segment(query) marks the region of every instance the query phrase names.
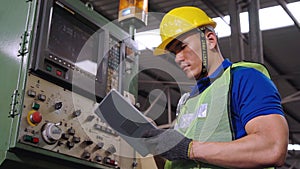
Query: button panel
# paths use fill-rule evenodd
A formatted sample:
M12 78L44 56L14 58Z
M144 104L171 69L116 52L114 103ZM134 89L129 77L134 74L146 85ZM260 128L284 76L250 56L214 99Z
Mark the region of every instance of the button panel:
M115 167L115 162L120 161L122 152L120 147L122 143L120 138L113 129L112 129L97 116L93 112L98 103L90 99L77 94L42 79L33 75L29 75L26 90L26 94L24 98L24 107L21 119L27 119L25 121L21 120L20 125L19 141L22 143L27 144L58 153L101 164L107 166ZM132 148L129 147L124 149L125 154L131 151L134 155ZM113 163L102 160L107 156ZM54 67L51 72L55 71Z

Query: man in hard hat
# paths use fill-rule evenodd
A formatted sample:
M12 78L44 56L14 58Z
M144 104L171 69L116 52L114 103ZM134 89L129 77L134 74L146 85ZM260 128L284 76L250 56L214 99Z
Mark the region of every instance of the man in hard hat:
M283 165L287 151L288 139L288 128L283 112L279 93L269 76L265 67L260 64L247 62L231 63L228 59L224 59L220 51L217 36L214 30L217 24L200 9L193 7L180 7L172 10L165 15L160 26L160 33L163 41L154 51L155 55L170 53L175 56L175 61L188 77L197 81L190 93L183 95L178 104L178 115L174 129L164 130L160 129L147 131L144 136L148 148L153 155L157 155L166 160L165 168L263 168Z

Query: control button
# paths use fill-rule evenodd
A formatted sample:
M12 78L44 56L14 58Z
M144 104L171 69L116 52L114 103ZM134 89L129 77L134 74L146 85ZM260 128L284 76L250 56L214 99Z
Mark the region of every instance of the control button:
M95 161L100 162L102 161L102 157L100 155L96 155L95 157Z
M102 130L102 126L98 124L94 124L94 128L98 130Z
M75 134L75 131L72 127L68 129L68 134L73 135Z
M39 110L40 106L41 105L35 102L33 102L32 107L32 109L37 110Z
M110 155L116 152L116 148L112 145L110 145L105 152Z
M84 141L86 145L92 145L93 143L93 141L89 139L88 139Z
M108 157L104 157L103 161L104 161L105 164L108 164L113 166L117 166L119 164L114 160L112 160L112 159Z
M28 96L31 97L35 97L36 96L36 92L33 90L28 90L27 93Z
M43 101L47 100L46 99L46 95L40 94L38 94L38 100Z
M98 144L97 142L96 148L101 149L103 148L104 144L103 142L99 142Z
M75 137L75 135L72 139L73 142L75 143L79 143L81 139L79 138L81 137Z
M49 144L53 144L57 142L61 137L62 135L62 131L56 124L52 123L46 123L42 128L42 136L45 142Z
M35 110L32 110L28 112L27 117L27 121L29 124L29 125L33 126L37 126L42 120L42 114L39 112Z
M52 67L49 65L47 65L46 68L47 71L51 72L52 71Z
M27 142L31 142L32 140L32 136L26 135L24 135L23 138L24 141Z
M89 152L85 151L82 155L82 157L86 159L90 158L91 154Z
M39 138L37 137L32 136L28 135L24 135L23 138L24 141L27 142L34 143L35 144L39 143Z
M36 144L39 143L39 138L35 137L33 137L32 142L32 143Z
M63 139L67 140L71 137L70 136L69 134L63 133L62 136Z
M75 144L73 142L67 141L67 144L66 144L69 149L73 148Z
M86 120L87 121L91 121L96 117L93 115L89 115Z
M62 141L58 141L57 144L57 146L59 146L63 145L63 142Z
M132 164L133 169L134 168L138 166L137 160L136 162L135 160Z
M58 70L56 70L56 75L58 76L62 76L62 71Z
M80 116L81 112L81 110L77 110L73 112L73 116L76 117Z
M42 121L42 117L41 113L40 113L37 111L36 111L30 115L30 119L32 123L37 124L41 122Z
M57 110L58 110L62 108L62 102L59 102L55 103L54 107L56 111Z

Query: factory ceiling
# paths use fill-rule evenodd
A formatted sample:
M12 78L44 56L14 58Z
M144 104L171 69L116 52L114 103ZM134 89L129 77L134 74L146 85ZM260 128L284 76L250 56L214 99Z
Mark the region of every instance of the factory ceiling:
M282 104L286 114L290 130L290 144L300 144L300 77L300 29L299 24L295 20L295 25L266 31L262 31L263 59L264 63L270 71L271 77L278 88L282 98ZM174 117L177 101L183 91L187 90L187 88L192 82L186 80L181 72L175 66L170 68L172 71L164 70L164 63L167 61L174 64L172 60L165 57L150 57L152 53L151 49L143 50L140 59L140 68L143 70L139 76L139 90L140 96L139 101L141 104L141 110L143 110L151 116L149 109L150 104L143 104L147 98L143 98L143 96L147 97L150 92L157 88L159 88L167 93L171 93L170 102L168 106L170 111L163 115L160 115L159 119L167 119L165 120L157 120L158 124L171 123ZM218 0L175 0L171 1L161 0L149 0L149 13L165 13L175 7L187 5L201 7L210 17L222 17L229 15L230 9L232 4L238 5L241 11L247 11L247 6L250 1L246 0L226 0L222 1ZM118 14L119 0L80 0L93 6L94 9L109 20L115 22L118 18ZM220 38L221 50L224 56L234 60L232 56L232 51L236 45L232 43L229 36L224 38ZM300 158L300 151L290 151L284 168L300 168L299 160ZM279 5L284 9L286 3L297 2L300 0L260 0L260 8L264 8ZM162 15L157 15L154 17L149 17L147 28L138 29L137 32L152 29L157 29ZM245 56L249 55L249 47L247 44L247 39L250 35L244 33L245 50ZM276 18L270 16L270 20L276 22ZM178 89L179 85L184 86L183 89Z

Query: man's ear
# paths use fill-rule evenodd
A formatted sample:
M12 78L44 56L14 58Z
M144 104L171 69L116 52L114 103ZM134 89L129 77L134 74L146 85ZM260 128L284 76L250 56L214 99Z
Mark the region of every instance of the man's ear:
M207 43L207 47L210 49L212 49L216 47L217 43L217 38L215 34L216 33L214 33L210 31L209 30L206 34Z

